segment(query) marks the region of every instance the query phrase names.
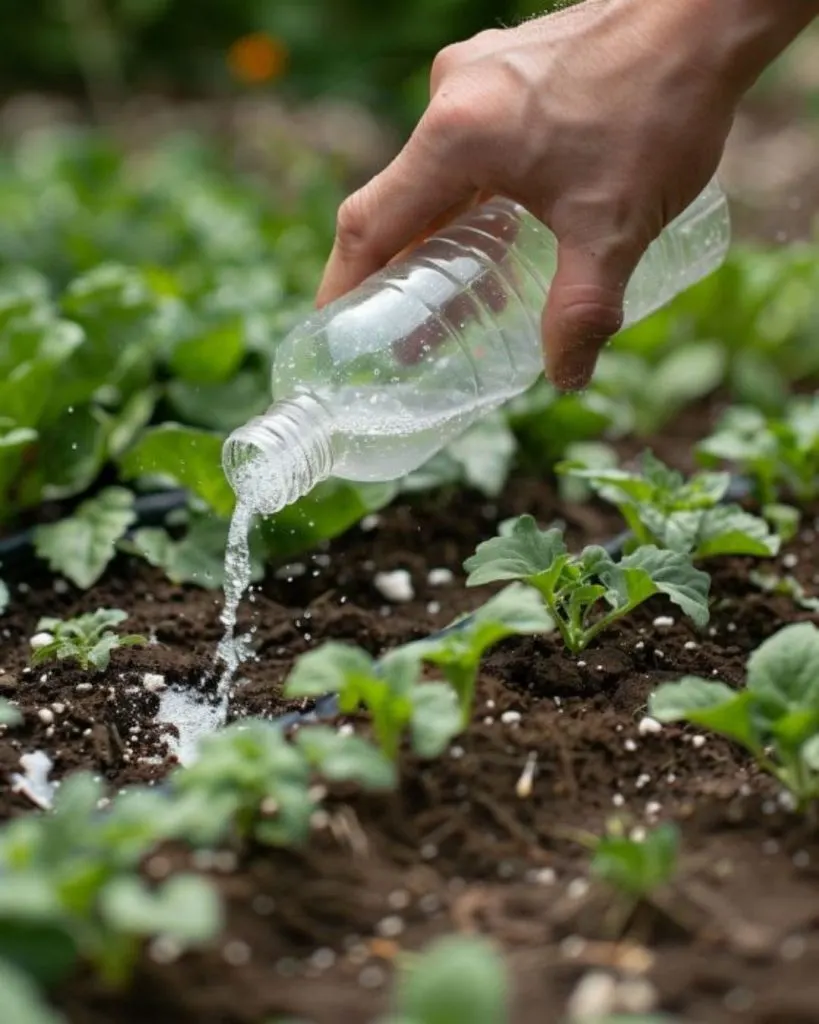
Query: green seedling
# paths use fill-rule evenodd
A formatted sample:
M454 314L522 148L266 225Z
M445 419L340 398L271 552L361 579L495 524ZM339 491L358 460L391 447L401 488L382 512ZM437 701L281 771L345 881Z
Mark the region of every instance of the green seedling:
M122 636L112 630L128 618L127 612L116 609L101 609L67 620L47 617L39 620L36 631L52 636L50 640L37 647L31 657L32 666L55 660L74 660L83 670L95 669L103 672L109 665L111 652L122 647L146 645L148 641L144 636L134 634Z
M765 505L777 503L783 496L792 497L802 503L814 500L819 494L819 399L813 397L792 399L781 417L769 417L758 409L742 406L729 409L713 434L698 446L698 455L705 465L730 464L753 482L759 500Z
M293 744L287 741L282 729L266 721L245 719L201 740L196 761L173 776L172 787L180 802L180 813L186 817L186 836L202 843L213 843L229 834L275 846L297 846L303 844L309 836L311 815L318 807L318 795L312 784L316 771L330 781L351 781L369 789L386 789L396 785L394 766L377 749L358 736L340 736L326 727L312 727L301 730Z
M583 651L597 635L651 597L660 594L665 595L699 626L704 626L709 619L708 600L710 577L693 566L687 555L650 546L640 548L616 563L602 547L589 546L578 555L568 554L560 529L541 531L531 516L523 516L509 524L507 533L480 544L475 554L464 563L469 575L466 585L473 586L505 580L521 580L537 590L567 649L574 653Z
M403 733L409 731L413 749L423 758L437 757L462 728L462 718L456 697L450 685L436 682L420 683L420 655L411 646L394 650L377 661L360 648L336 642L329 642L299 658L286 683L285 692L290 697L316 697L329 693L338 694L340 709L345 714L353 713L360 705L366 707L372 718L374 733L383 752L393 761L397 758Z
M10 599L8 587L1 578L0 581L0 615L2 615L8 607Z
M409 959L400 975L394 1000L395 1011L383 1024L496 1024L507 1024L511 1010L507 976L502 959L491 945L484 939L451 936L436 941L420 954Z
M748 660L746 687L736 691L723 682L689 677L662 686L650 697L649 714L663 722L685 721L712 730L736 742L751 752L761 767L775 777L792 795L798 809L805 810L819 795L819 630L808 622L785 627L757 648Z
M514 583L488 601L472 615L454 623L447 632L412 645L422 659L438 666L457 695L461 710L462 723L465 728L470 720L477 676L481 660L487 650L502 640L512 636L545 633L553 630L554 624L537 592L530 587Z
M583 467L575 463L562 463L557 470L587 482L598 496L616 506L625 520L633 536L626 550L648 544L690 555L696 560L721 555L748 555L762 557L776 555L781 540L764 519L747 512L735 504L721 504L731 483L729 473L701 472L687 479L680 473L667 467L649 452L644 452L639 472L631 473L621 469L600 469Z
M90 963L107 984L117 986L128 981L144 939L164 936L183 948L209 941L220 928L221 916L218 899L209 884L197 876L177 875L156 886L148 886L139 876L140 861L162 840L182 839L182 821L171 802L153 791L137 790L117 799L108 813L98 811L104 789L87 774L73 775L62 784L52 814L17 818L0 830L0 958L47 985L63 979L80 960Z
M819 612L819 598L808 595L800 582L791 575L781 575L774 573L765 573L752 570L749 574L749 580L763 592L790 597L798 607L811 612Z
M591 862L592 873L613 887L627 898L635 900L645 899L673 878L677 870L679 842L679 830L671 824L664 824L647 832L643 838L630 838L619 830L612 830L606 835L596 841Z

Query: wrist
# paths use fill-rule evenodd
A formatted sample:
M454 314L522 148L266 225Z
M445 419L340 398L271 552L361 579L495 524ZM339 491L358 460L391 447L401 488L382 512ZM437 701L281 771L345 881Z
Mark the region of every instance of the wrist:
M819 0L678 0L673 5L679 28L692 40L693 59L722 83L728 92L737 99L747 91L761 74L819 14Z

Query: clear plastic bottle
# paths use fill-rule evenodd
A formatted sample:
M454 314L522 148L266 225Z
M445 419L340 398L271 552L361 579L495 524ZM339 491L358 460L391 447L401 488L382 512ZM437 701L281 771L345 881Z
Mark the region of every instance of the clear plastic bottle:
M552 233L518 203L497 198L469 212L420 245L407 258L382 270L344 298L326 307L290 333L276 350L272 380L274 403L267 412L234 431L224 445L223 467L238 497L255 512L271 514L308 492L315 484L331 475L357 481L395 480L415 469L480 417L530 386L543 370L539 320L556 264L556 241ZM651 245L632 278L625 298L625 325L642 319L720 266L730 243L730 222L726 198L715 180Z

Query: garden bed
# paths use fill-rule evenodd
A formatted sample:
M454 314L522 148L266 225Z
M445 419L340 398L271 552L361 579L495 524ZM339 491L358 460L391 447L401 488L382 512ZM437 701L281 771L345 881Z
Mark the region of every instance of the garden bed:
M614 627L578 659L565 653L554 636L512 639L497 647L483 662L472 724L444 756L428 763L403 755L398 792L365 796L337 789L303 853L253 847L209 858L172 848L150 857L145 872L155 879L186 863L212 876L227 904L227 927L216 944L170 963L148 950L126 992L112 995L88 974L63 986L55 999L72 1023L253 1024L291 1018L323 1024L366 1022L385 1012L396 955L449 932L486 933L503 946L514 980L513 1024L559 1021L581 978L598 969L647 982L634 997L687 1021L805 1024L815 1019L819 946L818 837L810 826L778 805L776 787L735 745L673 724L654 734L641 727L648 695L661 683L687 673L742 683L747 654L786 623L815 619L787 597L765 595L748 579L752 560L733 557L712 562L712 623L702 634L657 598ZM43 750L54 760L54 779L80 767L101 775L114 790L132 782L161 781L175 764L156 716L160 697L143 685L145 672L162 674L168 684L192 688L211 673L220 630L218 594L172 586L151 568L120 555L100 584L80 597L21 566L5 575L16 598L2 622L0 691L24 711L25 723L0 739L0 770L13 772L21 751ZM530 512L543 524L563 519L572 548L617 533L619 518L603 505L564 506L548 483L516 477L496 505L467 490L400 503L265 582L241 611L242 626L255 626L256 661L242 667L231 713L272 716L297 705L280 691L297 655L329 638L347 640L375 653L434 631L487 596L463 587L462 561L505 517ZM614 813L647 825L670 819L682 825L681 869L660 904L644 907L626 928L610 891L588 877L588 853L568 837L572 827L600 834ZM114 652L109 670L95 678L63 664L30 670L28 644L40 614L67 616L105 606L128 610L127 629L156 637L156 646ZM819 543L807 516L800 535L783 550L787 569L812 593ZM415 597L405 604L386 601L373 582L376 571L408 569ZM3 815L31 812L29 800L2 788ZM518 796L519 778L534 751L537 768L530 796ZM432 586L430 569L451 569L452 582Z

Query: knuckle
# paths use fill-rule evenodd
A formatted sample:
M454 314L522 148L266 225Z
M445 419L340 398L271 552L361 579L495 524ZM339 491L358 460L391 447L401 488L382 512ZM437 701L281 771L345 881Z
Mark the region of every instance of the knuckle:
M579 335L589 340L605 341L620 330L623 322L622 299L596 286L576 286L569 295L564 296L562 311L562 318L573 334Z
M464 43L456 43L445 47L437 53L433 60L431 70L431 81L434 86L439 84L462 64Z
M351 195L343 201L338 210L336 224L336 245L343 252L351 252L359 250L366 244L368 231L369 219L366 214L366 200L362 190Z

